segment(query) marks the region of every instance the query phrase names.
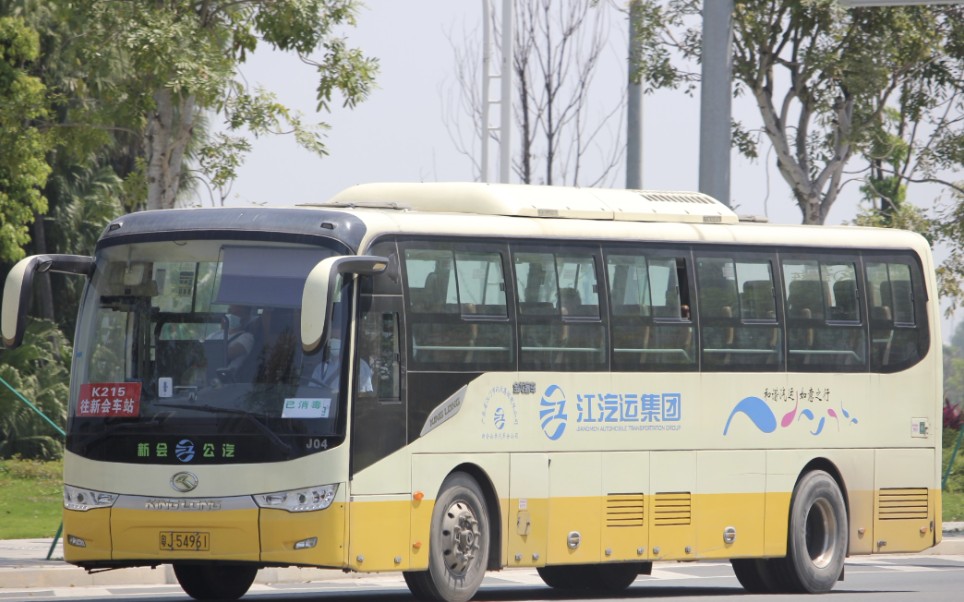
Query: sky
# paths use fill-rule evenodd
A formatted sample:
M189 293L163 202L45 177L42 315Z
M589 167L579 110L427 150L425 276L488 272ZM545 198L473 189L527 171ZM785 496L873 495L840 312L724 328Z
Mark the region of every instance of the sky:
M345 188L358 183L396 181L472 181L474 173L471 161L458 152L449 131L457 114L450 101L457 92L455 47L481 38L482 2L442 0L365 0L356 27L344 30L350 44L379 59L380 66L376 86L369 98L351 110L335 104L331 113L319 117L331 126L325 139L329 155L321 158L297 146L292 136L270 136L256 139L224 204L281 206L323 201ZM698 190L699 93L691 97L680 91L661 91L645 97L643 128L643 187L648 189ZM731 203L737 213L766 216L772 223L800 223L801 215L765 147L760 146L761 158L753 163L734 152L731 158ZM313 119L316 102L314 72L295 57L258 48L241 70L249 85L260 85L276 94L279 101ZM627 37L625 17L613 7L625 2L610 2L608 25L610 44L602 58L594 87L597 111L607 110L613 99L625 94ZM830 212L827 224L851 222L858 210L858 184L848 185ZM758 111L748 98L734 99L733 116L746 124L759 124ZM945 320L944 339L948 340L953 327L964 317L960 311L954 320ZM625 170L621 166L611 185L624 186ZM468 118L462 115L462 126L467 128Z

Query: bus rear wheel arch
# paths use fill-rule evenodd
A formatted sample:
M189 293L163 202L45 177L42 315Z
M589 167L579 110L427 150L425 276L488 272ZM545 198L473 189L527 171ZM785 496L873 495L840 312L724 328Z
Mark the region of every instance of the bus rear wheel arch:
M490 517L483 492L477 481L466 472L454 472L445 479L436 500L431 519L428 570L404 572L405 581L413 595L420 600L439 602L466 602L474 596L480 586L487 567L492 535Z
M188 595L197 600L207 601L214 600L235 600L243 596L248 590L254 581L259 567L247 565L213 564L190 564L174 563L173 568L176 577L181 587Z

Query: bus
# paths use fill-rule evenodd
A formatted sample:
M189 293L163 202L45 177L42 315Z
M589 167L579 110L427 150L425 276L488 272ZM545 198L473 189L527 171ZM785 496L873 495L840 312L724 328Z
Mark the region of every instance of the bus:
M145 211L124 216L107 225L91 257L43 254L19 261L5 280L1 329L7 347L23 341L33 275L42 271L85 277L74 342L64 467L64 554L67 562L91 570L170 564L184 592L201 601L243 597L261 567L323 567L360 572L400 571L417 599L462 602L475 596L486 572L526 566L553 588L620 591L661 561L728 560L742 586L752 592L827 592L843 577L846 556L922 551L941 541L941 346L933 260L927 242L916 234L888 229L778 225L741 220L726 206L703 194L473 183L409 183L354 186L317 205Z

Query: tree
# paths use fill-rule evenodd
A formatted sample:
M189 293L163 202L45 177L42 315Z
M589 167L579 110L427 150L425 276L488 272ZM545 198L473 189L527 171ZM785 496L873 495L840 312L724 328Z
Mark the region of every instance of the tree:
M600 110L592 101L592 85L608 42L609 9L605 4L575 0L527 0L516 2L513 47L513 116L515 124L510 140L519 145L512 153L512 170L521 183L585 185L594 186L611 180L625 150L619 142L622 110L625 105L624 90L613 91L609 98L615 99ZM457 108L470 118L473 128L469 136L457 127L458 116L448 117L450 135L459 152L468 157L479 175L482 168L477 150L485 137L498 138L483 122L480 86L481 44L475 36L464 34L465 46L453 43L456 59ZM495 37L501 36L500 19L492 18ZM587 175L587 158L594 155L593 171Z
M46 116L48 109L43 82L28 73L29 66L39 56L39 38L37 32L29 27L23 19L4 16L0 18L0 96L3 100L0 104L0 261L12 261L24 257L22 246L29 241L29 226L34 220L35 214L46 212L47 206L42 190L51 170L44 159L51 146L50 137L38 127L37 122Z
M736 94L750 94L759 110L763 135L775 151L777 166L802 213L804 224L822 224L851 174L844 171L853 158L863 156L868 164L858 172L864 175L865 193L891 207L898 203L908 182L929 180L951 188L954 183L938 179L932 168L959 163L961 139L959 127L961 102L964 13L962 6L844 9L832 0L738 0L735 7L733 69ZM688 59L699 59L699 30L686 26L699 11L700 0L671 0L665 8L653 0L646 2L664 24L663 43ZM758 135L735 123L735 138L741 151L755 158ZM680 70L652 85L677 85L690 79Z
M335 94L340 93L346 106L353 106L369 93L377 65L334 33L339 27L355 24L356 4L353 0L149 0L138 2L106 2L102 0L82 0L71 4L82 19L87 63L93 72L104 71L107 65L121 76L98 98L114 104L116 113L126 113L140 122L144 133L144 163L148 209L173 208L182 180L185 154L197 130L200 111L213 111L224 119L229 131L198 145L198 157L216 185L223 185L233 177L241 154L250 147L245 138L236 133L245 127L256 136L284 130L293 133L299 143L321 155L325 153L321 126L306 125L300 115L277 102L273 95L262 89L248 90L236 71L261 41L278 50L294 53L316 70L318 110L329 110ZM320 60L312 60L312 53L321 53Z
M66 424L70 357L72 352L69 342L55 324L49 321L32 319L28 322L25 343L16 349L1 350L3 360L0 364L0 377L43 412L48 419L62 428ZM51 459L61 456L62 451L61 436L48 422L39 416L7 387L0 385L0 457L9 457L16 454L28 458Z

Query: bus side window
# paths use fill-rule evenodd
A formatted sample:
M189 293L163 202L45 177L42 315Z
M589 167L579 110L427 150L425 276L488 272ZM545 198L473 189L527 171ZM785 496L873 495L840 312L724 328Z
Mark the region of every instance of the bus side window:
M866 334L859 303L859 291L856 276L857 258L842 260L837 258L822 257L810 259L788 259L782 262L786 292L786 305L788 348L788 366L790 370L857 372L867 370Z
M731 357L730 349L735 345L735 323L739 316L739 305L733 260L729 258L704 258L697 259L697 269L699 304L698 310L701 324L703 363L704 367L711 369L718 369L729 364Z
M872 369L876 371L891 372L914 364L924 356L929 339L926 321L920 308L924 301L915 294L915 282L922 281L915 263L894 262L866 262L867 285L870 291Z

